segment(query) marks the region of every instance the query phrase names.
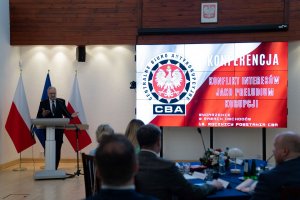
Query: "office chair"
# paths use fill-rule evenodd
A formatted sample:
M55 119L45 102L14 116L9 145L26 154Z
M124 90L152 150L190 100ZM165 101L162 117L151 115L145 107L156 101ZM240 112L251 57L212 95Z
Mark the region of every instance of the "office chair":
M82 159L84 175L85 189L86 197L92 196L100 190L101 183L99 178L95 175L97 174L96 170L95 161L95 157L84 153L82 153Z

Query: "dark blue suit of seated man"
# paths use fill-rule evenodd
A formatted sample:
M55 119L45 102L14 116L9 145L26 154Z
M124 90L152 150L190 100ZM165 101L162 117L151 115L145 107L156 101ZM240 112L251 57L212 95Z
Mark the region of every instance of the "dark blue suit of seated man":
M254 200L275 200L280 199L280 191L283 186L300 186L300 135L293 132L284 132L275 136L274 141L274 148L273 152L275 159L276 163L276 167L269 171L260 174L255 190L251 199Z
M223 187L221 183L215 180L210 184L204 184L200 186L193 185L186 180L179 170L175 165L175 163L158 157L161 147L161 132L159 128L151 124L142 126L138 129L137 134L137 139L141 148L141 152L138 154L139 162L139 171L136 176L136 182L137 190L143 193L147 194L152 195L162 200L171 200L174 196L178 199L190 200L191 199L203 199L207 195L214 192L218 189L222 189Z

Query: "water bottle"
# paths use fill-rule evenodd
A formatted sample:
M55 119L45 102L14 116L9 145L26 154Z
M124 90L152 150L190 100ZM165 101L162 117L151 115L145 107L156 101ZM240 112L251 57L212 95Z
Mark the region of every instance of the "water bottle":
M248 176L250 175L249 172L249 164L248 160L244 160L244 180L245 180L250 177Z
M225 161L224 154L222 151L219 156L219 173L220 175L224 175L226 172L225 165Z
M257 178L256 163L255 159L252 159L251 167L251 171L250 174L252 179L256 180Z

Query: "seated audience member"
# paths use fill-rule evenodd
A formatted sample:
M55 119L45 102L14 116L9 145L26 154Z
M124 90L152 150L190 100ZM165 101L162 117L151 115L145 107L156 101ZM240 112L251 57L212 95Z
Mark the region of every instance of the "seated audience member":
M138 143L136 135L137 131L140 127L144 125L144 122L138 119L132 119L129 123L127 127L125 132L125 136L129 139L135 148L136 153L139 153L140 149L140 147Z
M154 198L149 196L143 195L135 191L134 180L134 176L138 169L138 165L136 156L133 145L130 142L124 135L118 134L112 134L104 137L96 151L95 159L98 172L100 178L102 182L102 186L100 191L94 196L87 199L94 200L157 200Z
M99 145L104 134L105 135L109 135L114 134L114 130L113 129L110 125L106 124L102 124L100 125L99 125L96 131L96 139L98 143L98 145ZM91 150L89 154L94 156L96 152L96 148L92 150Z
M273 152L276 163L276 167L269 171L265 171L259 175L258 182L253 193L252 200L273 200L280 199L280 193L282 186L300 186L300 135L293 132L283 132L275 136L274 141L274 147Z
M200 186L193 185L186 180L179 170L175 165L175 163L161 158L160 159L159 154L161 147L161 132L159 128L151 124L141 127L137 132L137 139L141 148L141 150L138 155L139 161L139 171L136 176L136 183L137 191L146 194L154 196L162 200L169 200L176 196L179 199L183 199L187 200L194 199L202 199L207 195L219 189L222 189L223 187L221 183L215 180L210 183L212 184L204 184Z

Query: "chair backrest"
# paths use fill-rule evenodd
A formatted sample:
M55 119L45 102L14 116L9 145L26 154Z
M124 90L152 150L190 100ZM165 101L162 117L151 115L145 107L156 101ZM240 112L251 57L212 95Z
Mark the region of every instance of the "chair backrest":
M93 195L100 190L100 181L98 177L97 179L97 173L95 163L95 158L94 156L83 153L82 154L82 159L83 165L84 177L85 187L86 197L92 196Z
M296 186L283 186L281 190L281 200L299 200L300 198L300 185Z

